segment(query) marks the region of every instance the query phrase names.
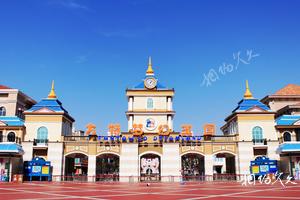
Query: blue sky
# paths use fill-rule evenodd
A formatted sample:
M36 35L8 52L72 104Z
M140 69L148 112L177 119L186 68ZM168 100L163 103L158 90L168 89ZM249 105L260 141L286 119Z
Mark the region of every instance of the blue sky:
M289 83L299 84L300 26L300 2L291 0L279 1L250 1L150 0L84 0L31 0L23 1L12 0L1 2L0 11L0 62L1 76L0 83L11 87L18 88L38 101L47 96L50 88L51 80L55 80L57 94L64 106L76 120L76 129L84 129L88 122L96 123L98 133L106 132L109 123L120 123L123 131L128 130L125 112L127 108L125 89L139 84L145 73L148 56L152 56L155 74L164 85L175 88L174 108L176 112L174 124L176 131L180 131L180 124L192 123L194 132L200 133L204 123L216 123L220 128L225 117L229 115L243 96L245 88L245 79L249 80L251 90L255 97L260 98L272 93ZM211 76L213 71L217 72L218 78ZM203 80L211 80L210 84Z

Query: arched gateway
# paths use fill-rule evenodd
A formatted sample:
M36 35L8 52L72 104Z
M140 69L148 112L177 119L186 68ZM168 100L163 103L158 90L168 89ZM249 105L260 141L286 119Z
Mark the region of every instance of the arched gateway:
M64 180L69 181L77 180L81 181L85 181L87 180L88 170L88 156L82 153L73 153L65 156L65 173Z
M119 160L120 160L118 155L109 153L105 153L107 154L101 154L96 157L96 181L119 181Z
M145 154L141 156L140 161L140 181L160 181L161 177L161 160L160 156L155 154L149 153L150 154Z
M194 153L188 153L181 156L182 178L187 181L190 180L204 180L205 172L205 165L204 156L200 154Z
M235 155L231 153L227 152L219 152L221 153L217 153L214 155L213 168L213 175L214 173L213 179L216 180L235 180L236 178L236 170Z

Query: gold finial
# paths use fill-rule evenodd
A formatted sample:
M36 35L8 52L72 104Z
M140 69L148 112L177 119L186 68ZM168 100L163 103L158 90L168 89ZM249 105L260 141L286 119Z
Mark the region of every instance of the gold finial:
M244 99L252 99L253 97L251 92L249 88L248 81L247 79L246 81L246 90L244 94Z
M146 75L154 75L154 72L152 68L152 61L150 55L149 57L148 64L148 68L146 72Z
M52 85L50 93L48 94L48 98L50 99L54 99L57 98L54 90L54 79L52 82Z

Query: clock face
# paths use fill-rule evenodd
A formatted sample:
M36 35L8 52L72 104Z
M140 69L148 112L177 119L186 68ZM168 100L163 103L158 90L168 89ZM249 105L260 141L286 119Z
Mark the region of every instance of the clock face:
M157 83L157 80L155 78L149 77L151 78L146 78L144 81L144 86L145 84L146 88L151 89L155 88Z

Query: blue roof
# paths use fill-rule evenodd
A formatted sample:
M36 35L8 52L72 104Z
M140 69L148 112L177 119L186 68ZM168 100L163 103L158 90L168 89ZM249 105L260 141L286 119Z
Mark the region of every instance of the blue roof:
M0 121L4 123L8 126L24 126L24 121L18 117L14 116L0 116Z
M132 88L135 89L145 89L144 85L144 81L143 81L134 87ZM156 88L159 89L168 89L164 86L157 80L157 83ZM145 79L149 77L154 77L155 79L155 76L145 76Z
M281 144L279 147L279 151L282 152L291 152L300 151L300 142L288 142Z
M38 110L42 108L46 108L51 110L55 112L64 112L69 113L62 107L62 103L57 99L50 99L46 98L48 99L43 99L39 102L33 106L28 110L25 112L33 112Z
M246 111L254 107L258 107L264 110L269 111L270 111L270 108L266 105L261 102L257 99L245 99L241 100L238 104L237 108L236 108L231 112L242 111Z
M7 142L8 143L0 143L0 153L10 153L23 154L24 152L22 148L23 147L19 145L19 144Z
M300 120L300 115L284 115L280 116L280 117L276 119L276 124L279 125L292 125L296 122Z

